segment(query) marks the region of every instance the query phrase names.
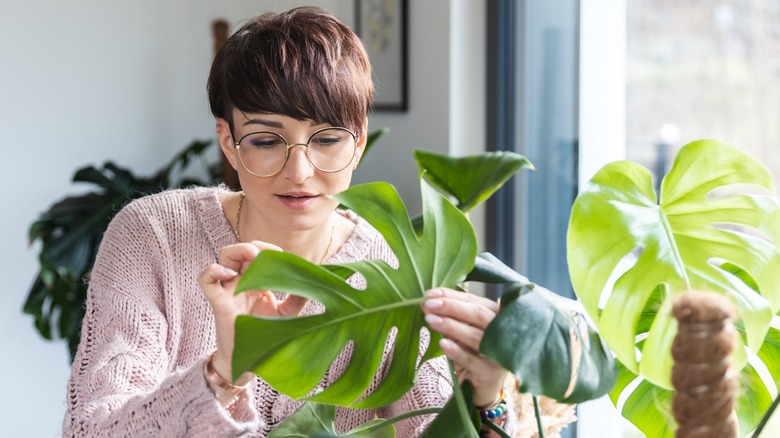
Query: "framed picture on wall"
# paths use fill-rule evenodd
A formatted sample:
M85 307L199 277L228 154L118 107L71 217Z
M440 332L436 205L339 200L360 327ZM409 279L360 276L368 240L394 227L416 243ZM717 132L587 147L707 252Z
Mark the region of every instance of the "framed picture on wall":
M407 0L355 0L355 24L356 32L365 43L372 65L375 84L374 110L391 111L406 111L408 107L407 60Z

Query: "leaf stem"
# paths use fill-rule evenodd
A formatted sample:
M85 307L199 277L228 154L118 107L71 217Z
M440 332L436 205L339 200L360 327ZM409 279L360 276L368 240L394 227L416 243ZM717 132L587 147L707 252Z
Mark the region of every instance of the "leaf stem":
M464 431L468 431L469 435L474 438L478 438L478 434L470 420L469 408L466 404L458 379L458 377L455 371L453 362L448 357L447 361L453 384L453 395L456 399L456 402L462 423Z
M367 432L380 429L388 426L392 424L403 420L411 417L432 414L438 414L443 408L427 408L425 409L414 410L394 417L389 418L370 426L360 430L360 432Z
M773 402L765 414L762 418L760 422L752 436L752 438L757 438L764 428L768 422L780 402L780 395L778 395Z
M543 426L541 420L541 414L538 401L538 397L534 394L532 397L534 407L534 411L537 423L538 432L539 438L545 438Z
M685 282L686 288L690 288L690 281L688 277L687 270L683 261L677 243L674 238L674 233L665 213L659 209L659 215L671 249L673 254L674 260L679 268L680 274ZM659 194L659 206L661 200Z
M507 434L507 432L499 426L491 421L487 421L483 423L483 424L497 433L503 438L511 438L511 436Z

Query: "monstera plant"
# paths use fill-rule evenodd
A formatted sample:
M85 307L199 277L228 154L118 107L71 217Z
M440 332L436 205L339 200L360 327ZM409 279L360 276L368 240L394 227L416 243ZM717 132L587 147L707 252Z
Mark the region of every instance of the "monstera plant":
M622 414L649 437L672 437L675 426L671 413L671 343L676 332L676 323L669 312L673 299L690 288L729 296L736 307L740 347L735 350L731 365L739 375L739 397L736 411L743 437L753 431L772 402L771 390L780 384L780 333L772 322L780 307L780 204L775 196L772 178L764 166L752 157L731 146L712 140L692 142L681 148L670 171L664 178L657 198L649 170L629 161L614 162L601 169L581 191L573 206L568 234L568 263L574 291L618 360L619 379L610 396Z
M573 404L606 394L614 384L616 374L611 354L576 306L533 284L489 254L477 255L477 236L464 213L485 200L518 170L531 165L524 157L511 153L492 153L458 158L417 150L415 156L422 173L421 184L423 211L421 218L411 218L393 186L380 182L354 186L334 198L367 220L383 235L399 262L396 268L379 259L321 267L289 253L262 251L244 274L235 293L250 290L277 290L319 301L326 308L322 314L293 318L277 319L242 316L237 319L233 369L235 377L251 369L281 393L310 402L279 427L278 437L287 434L333 436L334 405L362 408L378 408L397 400L412 387L417 369L425 361L443 354L438 346L439 335L433 331L420 359L422 332L426 325L420 306L428 289L441 286L459 289L465 280L506 284L500 312L488 328L480 351L517 375L522 384L519 390ZM477 437L481 424L472 402L467 381L462 387L455 382L453 398L442 408L404 414L400 417L372 422L349 433L353 436L392 436L392 423L415 414L439 412L425 436ZM353 350L350 362L341 376L328 387L312 394L335 359L351 341ZM395 329L395 347L390 365L377 389L367 390L381 364L386 339ZM356 273L366 278L366 290L356 290L345 281Z

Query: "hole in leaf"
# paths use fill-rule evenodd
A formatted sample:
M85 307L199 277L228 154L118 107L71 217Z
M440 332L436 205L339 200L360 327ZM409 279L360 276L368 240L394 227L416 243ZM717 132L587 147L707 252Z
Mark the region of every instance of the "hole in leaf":
M613 291L616 281L635 265L644 249L641 247L636 247L628 253L617 263L602 290L599 297L598 306L599 309L603 310Z
M772 243L771 239L764 233L760 230L743 224L729 223L712 223L710 226L715 229L721 230L735 234L747 239L756 238L763 240L769 243Z
M741 184L732 184L719 187L716 188L707 193L706 198L709 199L724 198L740 196L775 196L772 192L766 188L755 184L739 183Z
M756 282L748 272L740 266L722 258L713 257L708 259L708 264L719 269L726 274L735 288L738 288L741 293L760 293L760 290Z
M340 378L343 374L351 361L354 349L354 340L349 340L336 357L326 372L320 384L326 386L331 384Z
M641 378L642 377L637 377L624 387L619 396L615 404L617 411L622 413L624 405L629 397L645 379Z
M322 314L325 310L325 306L321 303L315 300L309 299L305 305L299 316L309 316ZM291 294L280 292L273 292L274 295L277 301L285 300Z
M751 352L749 348L745 347L748 354L748 362L755 370L766 387L773 399L777 397L778 393L778 388L769 370L766 365L756 354Z
M348 278L346 282L356 290L365 291L367 288L367 280L364 275L358 272L356 272Z

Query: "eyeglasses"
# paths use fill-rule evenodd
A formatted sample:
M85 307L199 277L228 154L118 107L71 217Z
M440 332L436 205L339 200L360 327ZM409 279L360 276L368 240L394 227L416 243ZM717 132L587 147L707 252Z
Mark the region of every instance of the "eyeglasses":
M289 157L291 148L298 146L305 147L307 160L317 169L323 172L330 173L339 172L351 164L356 154L357 140L356 135L348 129L339 127L331 127L318 130L311 135L306 144L301 143L291 144L281 135L270 131L258 131L244 135L235 145L239 160L244 168L253 175L260 177L268 177L276 175L283 169Z

